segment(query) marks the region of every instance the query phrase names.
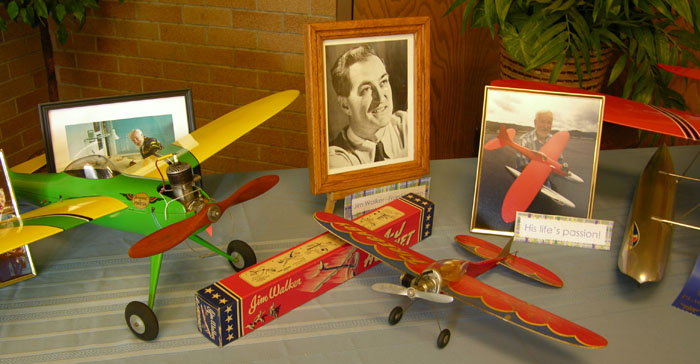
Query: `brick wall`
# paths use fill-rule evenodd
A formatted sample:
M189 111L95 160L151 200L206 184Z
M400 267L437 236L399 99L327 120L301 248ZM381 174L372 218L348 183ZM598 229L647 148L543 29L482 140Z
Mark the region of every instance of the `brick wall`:
M37 104L48 101L48 94L39 33L26 26L9 23L7 32L0 32L0 147L4 152L9 165L15 165L27 159L33 154L43 152L43 145L37 109ZM6 17L5 13L0 11L0 16Z
M89 12L85 26L80 32L71 32L65 45L54 42L54 52L61 100L65 100L183 88L192 88L196 123L199 127L237 107L280 90L297 89L303 94L287 109L208 160L202 165L204 173L306 167L307 157L304 81L303 24L310 22L331 21L335 19L336 0L165 0L156 1L127 0L123 3L101 0L99 9ZM11 164L42 148L36 104L47 100L38 31L22 25L14 25L12 31L3 35L0 51L0 148L19 151L11 153Z

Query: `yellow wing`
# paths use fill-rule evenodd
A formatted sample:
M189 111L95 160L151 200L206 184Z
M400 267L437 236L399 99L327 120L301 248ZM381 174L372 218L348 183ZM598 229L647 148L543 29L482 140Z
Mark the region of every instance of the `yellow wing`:
M300 94L298 90L288 90L271 95L241 107L222 116L176 141L175 145L181 148L176 154L181 155L189 151L200 163L219 151L285 108ZM139 162L125 170L126 174L156 178L160 178L155 168L156 156L151 156ZM163 162L160 166L164 175L167 164Z
M127 208L127 205L111 197L96 196L98 197L85 197L61 201L47 206L36 209L22 215L20 219L13 219L0 222L0 252L9 251L52 235L123 209Z
M25 173L29 174L34 172L38 170L42 167L46 165L46 159L44 154L43 154L21 163L9 169L13 172L18 173Z

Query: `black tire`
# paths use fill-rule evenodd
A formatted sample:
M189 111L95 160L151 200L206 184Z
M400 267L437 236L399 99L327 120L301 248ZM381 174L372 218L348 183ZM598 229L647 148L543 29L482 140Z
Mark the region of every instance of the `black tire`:
M388 321L390 325L394 325L398 323L401 319L403 315L404 311L403 307L397 306L390 312L388 319Z
M236 263L230 259L229 262L234 270L238 272L247 268L253 265L257 262L256 256L252 248L248 244L243 241L239 240L232 240L228 245L227 250L227 254L233 258L237 261Z
M132 301L125 307L125 318L127 325L135 336L144 341L152 341L157 337L159 330L158 320L149 306L141 302L136 301Z
M450 340L451 334L449 329L443 329L440 333L437 340L437 344L438 348L442 349L443 348L448 344Z

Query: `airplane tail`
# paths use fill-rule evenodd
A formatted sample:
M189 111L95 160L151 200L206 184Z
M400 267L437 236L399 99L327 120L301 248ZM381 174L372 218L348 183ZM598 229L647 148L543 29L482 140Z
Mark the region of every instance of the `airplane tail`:
M503 248L496 258L496 259L505 258L509 256L512 244L514 239L512 237L508 242Z
M515 135L515 129L506 129L505 125L501 124L499 129L499 133L497 137L488 141L484 146L484 150L494 150L513 144L513 139Z

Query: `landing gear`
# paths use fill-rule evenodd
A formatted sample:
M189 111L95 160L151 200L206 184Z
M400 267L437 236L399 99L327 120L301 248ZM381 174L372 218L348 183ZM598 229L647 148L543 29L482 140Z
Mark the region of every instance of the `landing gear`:
M448 345L451 335L450 330L448 329L442 329L437 339L437 347L441 349Z
M246 243L240 240L233 240L228 244L227 249L227 254L232 257L236 261L229 260L229 262L235 271L238 272L244 269L253 265L257 262L256 256L254 252L250 246Z
M141 302L133 301L126 306L125 313L125 320L134 335L140 339L146 341L152 341L158 336L159 328L157 318L149 306Z
M396 306L390 313L388 319L388 321L390 325L394 325L398 323L401 319L403 315L404 311L404 309L400 306Z

